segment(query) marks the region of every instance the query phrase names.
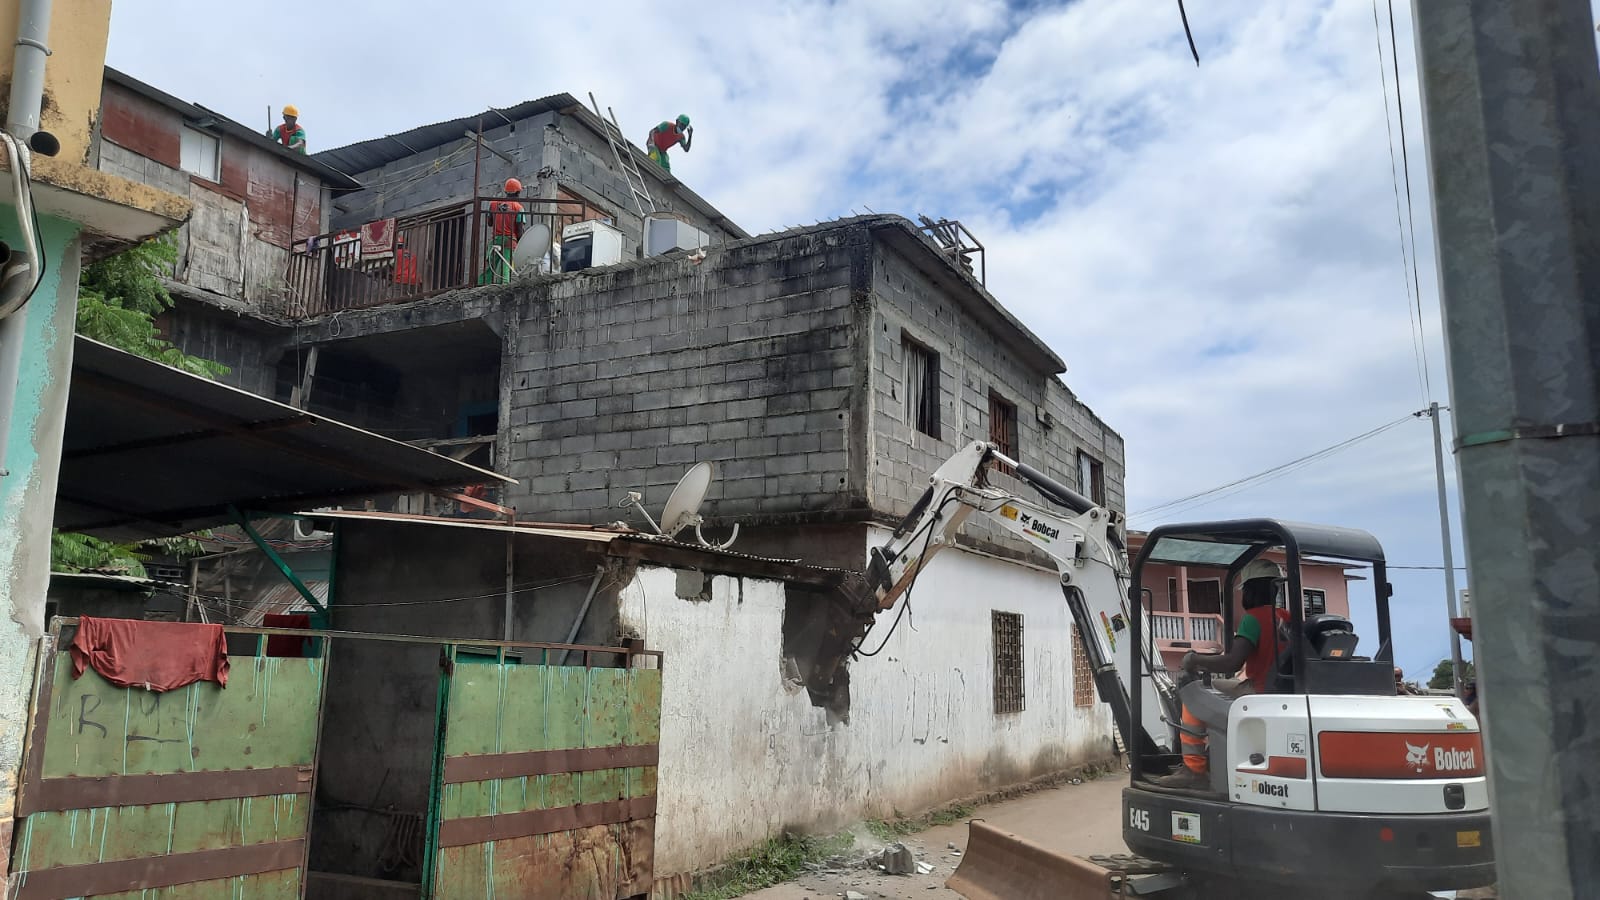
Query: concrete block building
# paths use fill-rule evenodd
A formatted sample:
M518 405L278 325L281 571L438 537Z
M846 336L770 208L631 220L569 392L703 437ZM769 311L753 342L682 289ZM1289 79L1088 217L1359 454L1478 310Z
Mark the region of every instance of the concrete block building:
M856 571L920 495L932 470L966 443L987 439L1120 514L1124 507L1123 439L1064 384L1065 362L999 302L941 227L873 214L753 237L628 144L607 139L608 124L564 94L315 154L314 158L362 185L329 199L326 231L294 240L287 263L288 303L192 301L172 311L166 329L180 348L231 365L228 382L510 475L517 482L490 496L528 522L645 524L618 503L635 491L654 514L693 463L712 462L718 471L702 509L710 538L741 526L735 552ZM798 824L907 812L1102 759L1112 751L1110 711L1098 700L1054 572L1031 549L970 517L958 549L942 554L916 591L912 626L870 636L883 655L853 662L847 695L807 696L803 676L809 637L840 624L827 594L722 578L685 591L680 573L643 574L644 594L618 593L595 619L619 639L641 635L683 672L719 675L669 680L663 703L662 822L682 826L663 846L663 874L700 869L754 841ZM515 175L533 219L553 226L600 221L621 236L617 261L563 272L546 263L500 279L485 262L497 185ZM468 596L499 577L494 548L470 555L440 547L424 568L447 590ZM388 221L399 237L389 254L339 255L354 233ZM697 234L691 246L650 247L651 221L673 221ZM519 625L515 640L563 640L562 635ZM399 496L377 510L439 512ZM453 634L460 622L442 618L420 633ZM1032 489L1001 472L995 482L1031 497ZM431 545L408 544L401 552L414 566ZM652 203L641 215L640 184Z

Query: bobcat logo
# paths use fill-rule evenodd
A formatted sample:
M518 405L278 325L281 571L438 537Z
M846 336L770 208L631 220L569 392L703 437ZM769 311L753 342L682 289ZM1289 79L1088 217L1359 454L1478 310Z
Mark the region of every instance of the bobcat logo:
M1426 765L1428 751L1432 745L1415 746L1406 742L1405 745L1408 751L1406 758L1406 763L1414 768L1416 772L1421 773Z

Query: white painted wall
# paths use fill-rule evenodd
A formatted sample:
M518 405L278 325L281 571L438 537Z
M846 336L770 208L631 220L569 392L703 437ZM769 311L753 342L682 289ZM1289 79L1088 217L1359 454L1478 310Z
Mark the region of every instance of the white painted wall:
M830 726L823 710L813 707L802 689L784 684L781 667L784 586L777 582L716 577L709 603L679 599L673 570L643 568L621 597L621 625L638 630L649 647L665 653L656 861L657 876L701 870L788 828L829 828L868 818L921 812L949 801L1105 757L1112 751L1109 707L1073 708L1070 618L1053 574L959 550L946 550L928 568L912 594L912 609L880 656L852 662L850 723ZM993 714L991 613L993 609L1024 614L1026 709L1018 714ZM876 649L894 616L884 612L865 646Z

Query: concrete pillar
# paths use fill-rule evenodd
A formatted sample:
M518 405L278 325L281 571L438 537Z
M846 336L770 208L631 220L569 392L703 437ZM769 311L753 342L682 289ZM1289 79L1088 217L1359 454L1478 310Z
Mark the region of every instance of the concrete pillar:
M1600 519L1600 192L1600 82L1589 3L1584 0L1413 0L1422 80L1458 465L1474 606L1474 636L1486 733L1501 896L1557 900L1591 895L1600 880Z
M41 232L47 264L42 283L27 304L18 312L21 358L0 486L0 611L0 734L0 875L8 872L16 795L39 637L42 633L50 566L50 538L72 355L80 256L79 228L75 223L42 217ZM13 221L0 234L16 246ZM0 223L15 216L0 210Z

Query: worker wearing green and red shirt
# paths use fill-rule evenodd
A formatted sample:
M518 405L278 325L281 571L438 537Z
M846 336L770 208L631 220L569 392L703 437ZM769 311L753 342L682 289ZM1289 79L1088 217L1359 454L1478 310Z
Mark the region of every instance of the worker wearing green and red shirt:
M293 104L282 107L283 123L266 132L267 137L275 140L288 149L303 154L307 153L306 140L306 131L297 123L298 115L298 109Z
M526 229L528 221L524 206L518 201L523 186L517 178L508 178L504 185L506 197L489 202L491 236L483 269L478 278L478 284L504 284L509 282L512 271L511 262L518 242Z
M679 115L675 122L663 122L651 129L647 141L648 156L667 172L671 171L668 150L675 146L681 146L685 153L691 148L693 130L688 115Z

